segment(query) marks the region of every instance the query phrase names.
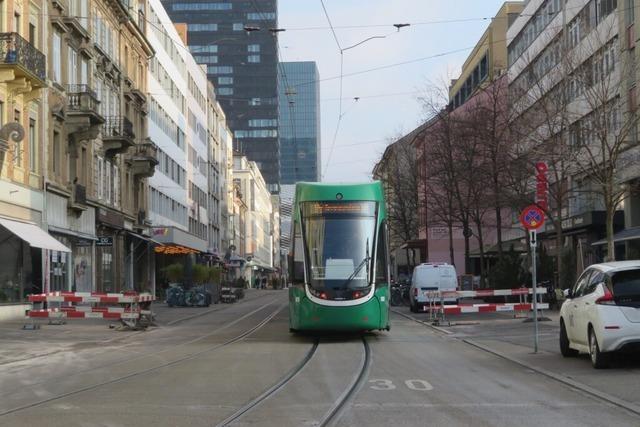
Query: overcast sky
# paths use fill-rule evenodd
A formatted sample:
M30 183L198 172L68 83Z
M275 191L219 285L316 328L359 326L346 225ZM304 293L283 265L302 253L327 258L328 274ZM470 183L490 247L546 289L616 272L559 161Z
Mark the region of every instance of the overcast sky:
M351 182L371 179L371 169L388 143L389 138L413 130L425 117L417 97L428 84L437 84L458 76L461 65L490 22L484 18L493 17L503 2L495 0L323 0L334 27L349 26L369 26L364 28L336 28L337 39L343 49L374 36L387 36L382 39L373 39L343 53L343 75L392 64L464 49L460 52L386 69L343 78L342 118L331 157L330 155L339 115L339 78L323 81L320 86L322 125L322 162L323 182ZM285 61L316 61L322 79L340 76L340 53L324 14L320 0L279 0L279 27L287 29L279 37L281 57ZM396 32L393 23L413 24ZM432 23L448 20L460 20L464 22Z

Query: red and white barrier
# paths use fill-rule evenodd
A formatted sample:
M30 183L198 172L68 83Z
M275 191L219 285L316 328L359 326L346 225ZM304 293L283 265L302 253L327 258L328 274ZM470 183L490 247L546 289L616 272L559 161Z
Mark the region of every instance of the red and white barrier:
M445 314L483 313L486 312L502 312L525 311L529 311L533 310L533 303L506 303L488 304L472 304L450 305L446 305L442 306L438 305L432 306L423 306L421 311L435 310ZM536 307L540 310L549 308L548 303L538 303Z
M153 301L153 296L148 293L136 294L138 293L103 293L81 292L68 292L61 291L42 294L33 294L28 296L30 302L51 302L86 303L119 304L126 304L144 302L149 302Z
M503 296L512 296L529 295L533 293L533 288L516 288L514 289L480 289L469 291L444 291L440 292L442 297L450 298L455 297L455 298L476 297ZM546 294L546 288L538 287L536 289L538 295Z
M28 296L29 301L34 304L34 308L28 312L28 317L32 319L43 318L48 318L50 323L64 323L64 319L98 318L105 319L117 319L128 326L135 327L141 326L145 327L150 324L153 316L149 306L154 299L152 295L148 293L139 294L135 292L111 293L72 292L58 291L44 294L34 294ZM32 322L30 329L35 329L36 325Z
M67 307L69 308L29 310L29 317L34 318L49 318L53 319L74 318L92 318L115 319L139 319L143 315L151 315L151 310L120 310L116 307L106 309L102 308L94 309L90 307Z

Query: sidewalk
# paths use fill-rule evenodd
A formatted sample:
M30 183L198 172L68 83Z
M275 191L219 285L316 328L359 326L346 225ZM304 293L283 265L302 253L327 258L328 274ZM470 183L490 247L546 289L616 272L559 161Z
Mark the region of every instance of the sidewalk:
M558 341L559 337L559 312L551 311L544 314L552 321L539 322L539 353L533 353L533 323L525 322L521 319L496 318L492 320L479 320L472 325L454 326L446 329L452 332L449 336L459 339L471 345L518 364L523 367L599 398L636 413L640 416L640 361L636 355L618 355L609 370L596 370L592 367L588 354L572 358L565 358L560 354Z

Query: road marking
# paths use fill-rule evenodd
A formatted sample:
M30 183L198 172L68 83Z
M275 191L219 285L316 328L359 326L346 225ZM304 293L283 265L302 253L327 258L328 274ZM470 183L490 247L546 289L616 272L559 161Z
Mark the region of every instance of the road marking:
M501 403L483 402L473 403L475 402L459 403L422 403L387 402L383 403L357 403L352 406L357 408L368 409L399 409L442 408L531 408L535 407L556 408L590 407L594 407L594 403L554 402L550 404L545 402Z
M416 391L428 391L433 390L433 386L428 382L424 380L418 379L410 379L405 381L405 385L410 389Z
M371 383L377 384L369 387L374 390L385 391L392 390L396 389L396 387L391 380L385 379L373 379L368 381Z

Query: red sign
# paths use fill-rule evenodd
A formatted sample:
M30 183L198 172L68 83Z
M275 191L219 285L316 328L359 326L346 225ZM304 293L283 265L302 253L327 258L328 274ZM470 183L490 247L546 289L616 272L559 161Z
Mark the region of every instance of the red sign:
M520 221L526 230L535 230L539 228L544 224L545 218L545 213L539 207L535 205L531 205L523 210L520 216Z
M548 211L548 185L547 172L548 168L546 162L537 162L535 166L536 168L536 188L535 201L543 210Z

